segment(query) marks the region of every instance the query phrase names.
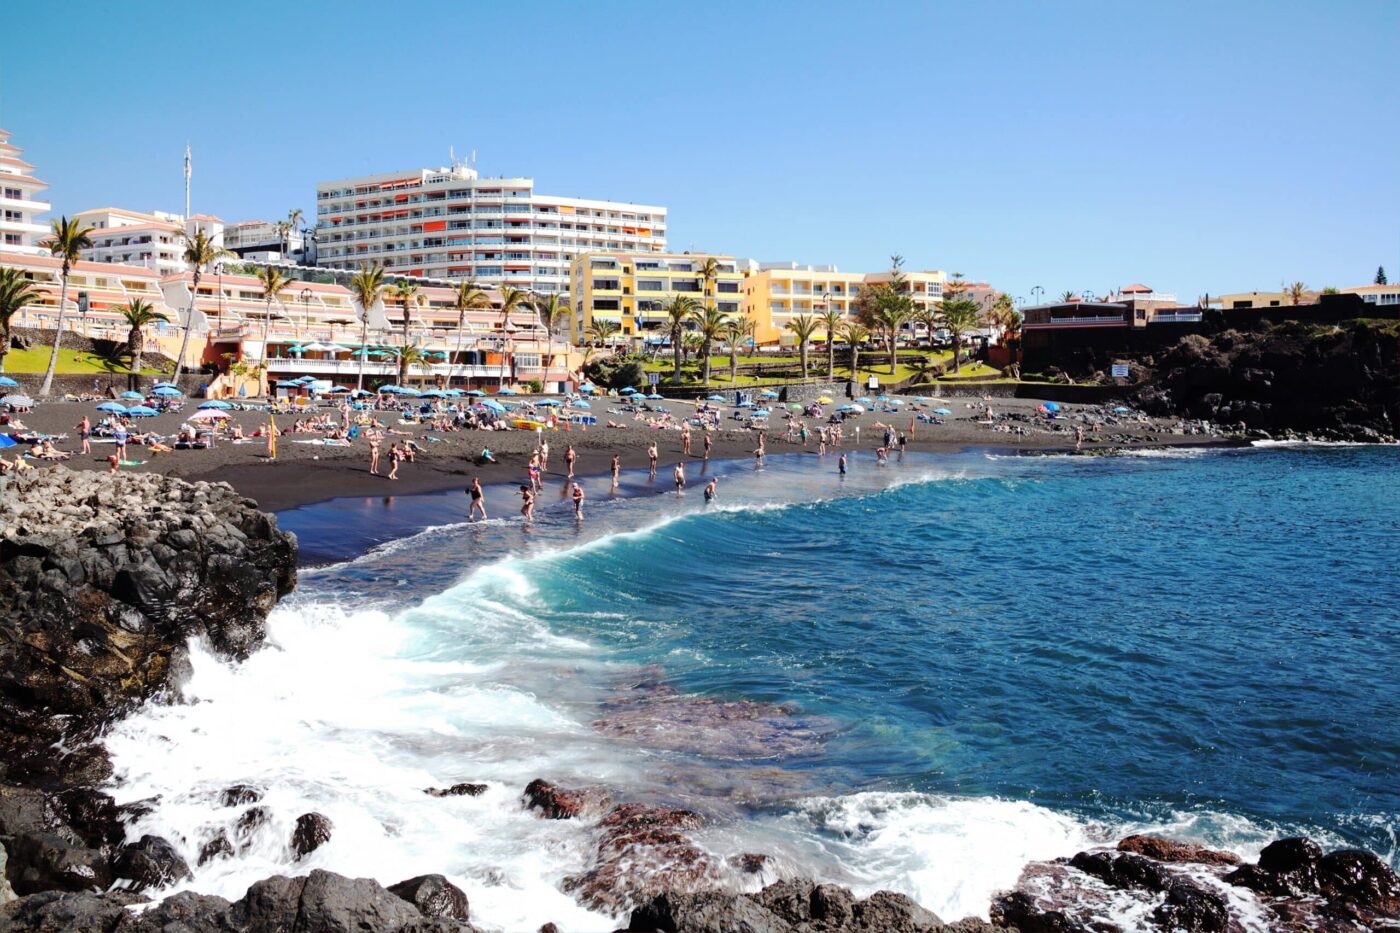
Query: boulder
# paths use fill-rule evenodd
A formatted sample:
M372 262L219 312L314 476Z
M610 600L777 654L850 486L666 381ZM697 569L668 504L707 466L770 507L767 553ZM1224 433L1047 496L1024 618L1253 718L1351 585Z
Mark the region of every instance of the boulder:
M981 921L966 921L950 926L903 895L882 890L861 901L846 888L803 880L786 880L747 895L715 890L692 892L662 891L632 912L627 931L657 930L667 933L731 933L736 930L751 933L982 933L993 928Z
M417 908L392 894L370 879L352 879L315 869L307 877L276 876L254 883L243 898L233 904L227 917L239 929L287 931L294 933L317 931L370 931L390 933L424 917Z
M112 871L114 877L125 881L123 887L136 893L140 893L153 888L161 888L192 877L188 865L173 846L163 838L152 835L144 835L137 842L122 847L114 861Z
M87 847L62 836L49 833L22 833L11 838L7 844L9 860L7 874L14 891L21 896L51 890L77 892L104 890L111 885L112 879L108 856L100 850Z
M1159 836L1138 834L1126 837L1117 843L1118 851L1133 853L1162 862L1175 863L1182 862L1215 865L1238 865L1242 859L1233 853L1215 850L1189 843L1167 839Z
M0 906L0 929L8 933L109 933L130 916L126 905L142 902L142 897L121 892L102 894L88 892L78 893L51 890L24 897Z
M333 828L333 821L316 811L298 816L291 840L291 847L296 859L303 858L330 840Z
M263 796L263 790L252 785L244 784L235 784L225 789L220 796L224 807L234 807L259 802Z
M1172 875L1162 865L1148 858L1130 853L1082 852L1075 855L1070 862L1072 866L1098 878L1113 887L1129 889L1138 888L1156 892L1165 891L1170 886Z
M1021 933L1094 933L1091 928L1073 919L1064 911L1040 906L1033 897L1023 891L1013 891L994 900L990 910L990 916L994 926L1017 929Z
M1259 893L1276 897L1298 897L1319 892L1317 865L1323 854L1319 845L1310 839L1303 837L1292 837L1275 841L1262 849L1257 865L1246 865L1226 876L1226 880L1234 884L1252 889Z
M523 793L523 802L526 809L534 810L545 819L569 819L578 817L588 811L602 809L610 802L607 793L598 788L572 789L560 788L541 779L537 779L529 783Z
M791 924L754 901L739 895L717 892L705 892L684 894L663 892L631 913L626 931L661 931L665 933L795 933Z
M1370 852L1357 849L1342 849L1325 854L1317 861L1317 880L1322 893L1331 899L1345 901L1391 916L1400 917L1400 878L1382 859Z
M694 845L685 833L702 826L703 819L692 811L632 803L616 806L596 824L599 832L591 866L587 871L564 878L563 889L576 895L593 909L617 913L644 903L663 891L678 893L693 892L715 887L720 880L719 863Z
M236 852L224 831L220 830L214 837L207 841L201 849L197 864L201 867L215 859L232 857Z
M1184 879L1175 879L1167 890L1165 901L1152 912L1153 918L1163 929L1188 933L1224 933L1230 923L1225 897Z
M469 918L469 905L465 893L448 881L442 874L429 874L405 880L389 887L391 893L415 906L425 917L452 919L466 922Z
M459 783L446 788L424 788L424 793L434 797L465 796L478 797L488 789L488 785L477 783Z

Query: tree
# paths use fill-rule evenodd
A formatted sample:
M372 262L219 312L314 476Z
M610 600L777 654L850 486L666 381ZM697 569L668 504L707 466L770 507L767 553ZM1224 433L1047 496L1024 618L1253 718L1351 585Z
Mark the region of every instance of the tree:
M964 335L976 330L981 316L977 302L969 298L959 296L950 299L945 297L939 315L938 322L940 327L948 331L953 344L954 360L954 373L960 372L960 355Z
M142 359L144 351L144 336L143 329L150 324L169 321L167 315L154 309L147 301L138 298L130 301L119 310L129 328L127 346L131 359L130 369L133 374L140 374L142 367Z
M1072 291L1067 290L1059 296L1061 302L1068 303L1077 302L1079 299L1077 295Z
M370 265L361 262L359 270L351 279L349 289L354 299L361 307L362 318L361 343L359 351L360 363L356 390L363 390L365 362L368 357L369 351L367 342L368 326L371 308L382 299L386 287L383 267L377 263Z
M510 316L529 304L529 294L525 291L508 286L501 286L499 290L502 302L502 319L501 328L505 336L505 356L513 360ZM503 368L499 383L504 387L505 379L505 373Z
M410 366L417 366L426 372L431 370L431 361L424 349L417 344L401 346L398 351L398 385L404 385L407 379L407 373Z
M270 337L270 322L272 318L272 303L279 298L290 282L290 276L280 268L271 264L257 268L255 276L263 287L265 298L265 309L260 366L264 373L268 370L270 355L269 341Z
M1379 266L1374 281L1375 284L1383 285L1388 284L1388 281L1385 270L1383 266Z
M69 281L72 264L81 258L82 251L92 245L88 235L94 228L82 226L78 221L63 216L51 221L51 232L44 243L52 255L61 260L61 287L55 333L50 358L39 394L44 397L50 394L59 354Z
M400 279L393 284L393 299L403 306L403 341L399 346L399 385L403 385L403 381L409 373L409 368L403 359L403 352L409 345L409 327L414 305L423 304L423 291L416 282L410 282L406 279Z
M185 248L183 254L184 261L191 267L193 274L189 305L184 323L184 331L175 364L174 381L178 381L184 362L190 334L193 328L199 286L204 269L232 254L216 245L202 229L196 229L193 234L182 233Z
M703 283L704 295L710 305L714 306L714 289L720 269L719 261L713 257L707 257L701 262L697 271Z
M898 334L902 327L912 316L914 309L911 299L906 295L890 287L880 293L876 309L876 323L885 332L890 355L890 370L892 379L897 371Z
M725 325L722 335L728 346L729 354L730 379L731 385L737 381L738 348L746 335L750 321L746 318L730 318Z
M684 294L675 294L663 309L667 321L674 360L673 381L678 386L681 380L682 351L681 338L684 326L698 306L694 299Z
M572 310L566 301L562 300L556 292L548 295L536 295L533 303L536 310L538 322L544 326L548 337L548 357L551 365L553 361L553 345L558 325L572 314ZM546 366L546 376L549 371Z
M606 345L621 329L620 324L605 318L595 317L585 330L585 337L592 343L598 346Z
M1285 288L1285 295L1290 305L1297 306L1303 304L1306 299L1307 286L1300 281L1296 281Z
M851 349L851 377L852 381L858 380L858 358L861 346L871 338L871 331L864 325L858 322L852 322L845 325L844 334Z
M18 268L0 267L0 373L4 373L4 360L11 347L11 319L23 309L37 302L41 296L32 281L26 277Z
M468 311L490 308L490 300L486 292L478 286L474 279L468 279L457 283L454 293L454 308L458 311L457 332L457 356L460 357L464 338L465 318ZM448 373L447 381L449 385L455 373L456 363L455 359Z
M711 352L715 341L722 338L729 322L729 316L715 307L706 307L692 312L692 319L702 343L700 351L702 358L702 380L704 385L709 385L711 374Z
M303 215L303 210L299 208L294 208L289 210L286 223L288 236L284 243L284 255L290 251L290 235L297 233L298 225Z
M818 317L826 336L828 363L827 381L834 381L835 340L839 330L844 322L845 316L839 311L828 306Z
M805 381L808 371L808 362L807 347L809 341L820 325L818 318L811 314L799 314L794 316L786 323L785 328L793 333L797 340L801 369L801 378Z

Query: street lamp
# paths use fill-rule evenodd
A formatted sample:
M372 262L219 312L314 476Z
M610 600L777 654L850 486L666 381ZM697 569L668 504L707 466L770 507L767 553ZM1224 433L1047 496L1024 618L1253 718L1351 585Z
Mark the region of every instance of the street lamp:
M306 327L310 328L309 311L309 302L313 292L309 288L304 288L300 293L300 297L303 303L304 309L304 316L303 321Z
M1038 305L1042 299L1037 296L1043 296L1044 292L1044 288L1038 285L1031 288L1032 301Z

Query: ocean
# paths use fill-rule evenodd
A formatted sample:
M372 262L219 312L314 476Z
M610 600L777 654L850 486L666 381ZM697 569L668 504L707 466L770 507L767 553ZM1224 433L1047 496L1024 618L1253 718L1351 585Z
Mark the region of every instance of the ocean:
M233 828L243 809L220 806L221 789L239 782L263 786L272 816L239 858L205 864L184 887L234 898L265 875L318 867L389 882L441 871L468 892L475 924L502 930L611 930L615 918L587 910L559 887L591 858L587 827L523 813L519 793L536 776L566 786L605 785L616 799L686 805L708 818L696 841L715 856L768 853L768 875L814 875L858 890L902 890L947 920L986 913L992 894L1013 884L1025 861L1062 856L1138 831L1158 831L1253 855L1272 838L1299 833L1400 858L1400 492L1400 450L1373 446L1148 451L1103 457L912 454L881 468L864 452L841 479L833 456L771 455L766 466L718 462L719 502L705 506L694 469L684 496L635 472L615 499L603 479L587 480L586 522L575 523L560 486L547 487L534 527L522 527L506 490L490 493L491 521L468 525L462 493L386 500L343 500L282 513L318 561L269 619L269 646L241 664L225 664L196 644L186 704L150 705L111 732L118 802L159 797L130 831L170 837L193 865L204 840ZM294 819L314 809L334 820L332 840L294 867L285 846ZM482 797L430 798L422 789L467 781L489 784Z

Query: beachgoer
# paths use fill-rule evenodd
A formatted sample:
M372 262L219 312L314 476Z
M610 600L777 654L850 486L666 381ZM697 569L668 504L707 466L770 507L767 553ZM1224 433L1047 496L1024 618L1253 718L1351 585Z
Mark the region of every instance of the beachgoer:
M578 483L573 483L571 496L576 520L583 520L582 507L585 496L583 489Z
M709 483L704 488L704 501L708 503L715 501L717 493L717 477L710 479Z
M379 475L380 443L381 445L382 436L378 430L373 430L368 433L368 437L370 456L370 471L372 475Z
M90 441L91 433L91 424L86 414L81 420L77 426L78 433L81 444L80 453L84 455L91 455Z
M484 493L480 483L479 477L473 477L471 484L467 489L467 493L471 501L469 512L469 520L473 519L479 511L482 520L487 520L487 514L484 505Z
M1074 430L1075 442L1075 450L1081 450L1084 439L1084 430L1082 425L1076 425Z
M846 456L843 452L838 460L838 471L841 476L845 476L847 472L847 460Z
M691 434L689 422L683 424L681 428L683 455L688 457L691 456Z
M398 442L391 445L389 453L390 469L388 475L389 480L396 480L400 464L404 458L403 452Z
M877 459L877 463L880 465L886 465L888 454L886 447L878 447L875 452Z
M107 457L107 459L109 466L109 472L114 473L118 472L120 464L120 458L115 452Z
M126 450L128 439L127 427L119 422L114 432L115 454L119 460L125 460L127 456Z
M654 479L656 474L658 455L657 443L653 442L647 447L647 453L649 461L649 476Z
M619 486L620 466L620 456L614 455L611 462L612 489L616 490Z
M686 481L683 462L678 462L674 469L674 479L677 491L682 491L686 485Z
M566 447L565 460L567 471L566 479L572 479L574 475L574 468L577 457L577 455L572 445Z
M531 457L528 464L528 474L531 490L539 490L543 487L540 475L540 456L537 450Z
M703 440L703 459L708 461L712 445L712 439L710 434L707 429L704 435Z
M522 506L521 513L526 522L532 521L535 496L531 487L526 485L520 485L520 493L522 500Z
M539 466L542 473L547 471L547 467L549 451L549 446L546 440L541 439L539 446Z

